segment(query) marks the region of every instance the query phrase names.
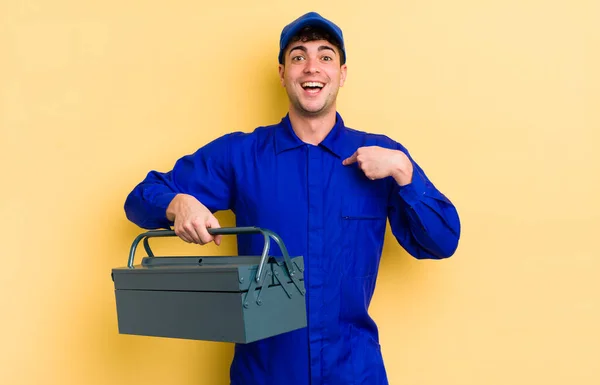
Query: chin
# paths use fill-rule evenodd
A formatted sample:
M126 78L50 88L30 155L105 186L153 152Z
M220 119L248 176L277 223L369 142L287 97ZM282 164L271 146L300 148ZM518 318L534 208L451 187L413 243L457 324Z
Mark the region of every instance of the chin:
M306 116L316 117L317 116L324 115L326 111L322 109L314 110L307 109L303 109L303 114Z
M313 114L318 114L323 112L326 110L326 106L324 105L316 105L318 106L312 105L302 105L301 107L305 112Z

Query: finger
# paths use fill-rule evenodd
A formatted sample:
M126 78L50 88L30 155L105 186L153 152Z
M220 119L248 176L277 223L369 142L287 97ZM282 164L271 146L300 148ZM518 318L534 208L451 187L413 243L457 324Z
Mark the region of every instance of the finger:
M201 241L201 244L206 244L214 240L214 237L208 232L207 227L208 226L199 226L197 229L198 234Z
M348 165L356 162L357 160L358 153L356 151L354 154L347 158L343 161L343 165Z
M191 241L193 243L197 244L201 243L201 239L197 230L197 228L200 223L201 222L196 219L190 219L192 220L188 220L182 224L182 230Z
M183 231L186 235L191 241L191 243L199 244L202 242L197 229L197 225L192 221L182 225Z
M219 228L221 227L217 219L213 216L209 221L207 225L208 228ZM216 245L219 246L221 243L222 235L214 235L213 238Z
M175 227L174 231L179 238L188 243L192 243L192 240L186 232L180 227Z
M378 173L377 169L372 167L372 165L366 163L364 168L362 168L364 174L368 179L372 181L380 178L378 174Z

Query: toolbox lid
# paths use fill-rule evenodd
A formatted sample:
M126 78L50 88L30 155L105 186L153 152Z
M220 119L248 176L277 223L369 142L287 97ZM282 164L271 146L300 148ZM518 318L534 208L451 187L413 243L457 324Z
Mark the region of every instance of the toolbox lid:
M252 281L256 276L258 267L261 261L261 256L195 256L191 257L145 257L139 266L115 268L111 271L116 290L149 290L182 291L231 292L243 292L248 290ZM265 283L271 286L280 284L274 279L273 266L280 266L284 264L270 257L265 265L265 279L255 286L259 289ZM303 257L295 257L290 259L298 271L304 271ZM285 275L283 278L291 282L291 278ZM285 269L280 269L283 273L287 275Z

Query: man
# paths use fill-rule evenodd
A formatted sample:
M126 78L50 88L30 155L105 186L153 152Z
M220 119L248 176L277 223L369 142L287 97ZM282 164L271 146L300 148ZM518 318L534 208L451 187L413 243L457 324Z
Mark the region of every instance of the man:
M251 133L236 132L225 135L177 161L173 169L166 173L152 171L128 196L125 207L128 218L143 228L173 227L177 235L187 242L202 244L222 242L219 236L212 237L205 229L220 226L213 212L230 209L235 213L237 226L257 226L269 229L280 235L291 255L302 255L305 260L305 277L308 324L305 328L249 344L236 346L230 373L232 385L346 385L350 384L377 385L388 384L380 348L377 327L367 311L375 286L387 220L397 241L416 259L438 259L450 257L457 247L460 231L459 217L453 204L438 191L402 145L382 135L369 134L346 127L336 108L336 96L346 77L346 53L342 32L335 24L316 13L308 13L285 27L280 36L279 75L289 97L289 112L278 124L257 128ZM263 238L247 235L238 237L238 250L241 255L258 255L262 252Z

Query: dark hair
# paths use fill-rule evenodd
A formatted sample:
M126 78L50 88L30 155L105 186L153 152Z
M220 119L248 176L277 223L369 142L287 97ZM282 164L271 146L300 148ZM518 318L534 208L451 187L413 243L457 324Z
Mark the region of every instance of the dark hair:
M306 42L320 40L325 40L332 44L337 48L340 55L340 62L342 65L345 61L344 54L340 42L336 39L329 33L325 30L317 27L306 26L297 34L290 39L290 44L293 42L299 42L297 41Z

